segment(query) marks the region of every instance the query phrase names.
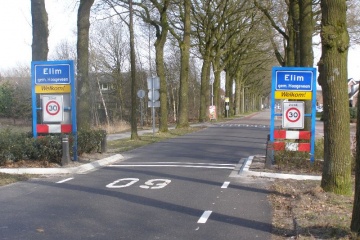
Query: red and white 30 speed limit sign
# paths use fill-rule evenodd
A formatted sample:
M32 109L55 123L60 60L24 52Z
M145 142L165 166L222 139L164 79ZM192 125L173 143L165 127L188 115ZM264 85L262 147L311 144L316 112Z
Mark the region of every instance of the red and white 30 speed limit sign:
M285 102L284 100L282 111L283 109L282 115L283 113L282 120L282 127L284 128L303 129L304 127L304 102L297 101L293 101Z
M62 122L63 120L63 95L42 95L42 104L43 122Z

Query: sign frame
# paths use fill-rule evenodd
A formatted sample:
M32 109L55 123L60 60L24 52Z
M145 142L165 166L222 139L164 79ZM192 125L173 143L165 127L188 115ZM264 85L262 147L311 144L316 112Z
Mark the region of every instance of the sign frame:
M62 111L69 111L71 118L72 136L74 140L73 145L74 156L73 157L74 161L77 161L77 121L76 85L74 67L74 60L61 60L59 61L31 61L31 75L32 97L32 130L34 139L38 137L37 127L38 121L38 111L43 111L42 106L36 106L39 102L41 92L47 95L58 94L70 94L70 106L64 106ZM41 86L49 90L39 91L39 86ZM59 90L63 88L65 90Z
M304 113L304 117L311 117L311 123L310 156L310 160L313 164L315 155L315 137L316 115L316 80L317 72L316 68L306 67L272 67L272 77L271 98L271 102L270 106L271 110L270 135L269 143L274 143L275 119L277 117L284 117L282 113L276 113L275 108L276 101L275 94L276 91L284 91L307 92L311 92L311 99L307 101L311 101L311 111ZM288 87L289 85L280 88L278 84L285 85L281 83L286 79L278 80L279 75L278 72L291 74L294 73L299 73L294 77L289 77L290 82L296 82L297 85L301 85L298 88L294 89ZM312 76L302 79L301 78L297 79L296 76L304 76L304 72L310 76ZM302 85L310 85L310 86L303 87ZM306 100L305 98L300 100ZM273 157L273 151L272 154Z

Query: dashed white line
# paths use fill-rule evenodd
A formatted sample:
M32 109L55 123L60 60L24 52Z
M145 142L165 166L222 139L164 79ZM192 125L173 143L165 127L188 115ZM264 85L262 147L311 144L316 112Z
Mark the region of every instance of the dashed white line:
M71 180L75 178L69 178L62 180L55 183L63 183Z
M229 181L225 181L221 187L222 188L227 188L229 186L230 182Z
M200 218L197 223L206 223L212 212L213 211L206 210L208 211L204 211L204 212Z

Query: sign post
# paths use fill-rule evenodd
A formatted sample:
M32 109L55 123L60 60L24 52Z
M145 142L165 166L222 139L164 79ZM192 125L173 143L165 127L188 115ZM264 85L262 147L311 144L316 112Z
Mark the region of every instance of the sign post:
M31 64L32 101L32 116L33 120L32 124L33 134L35 138L40 134L63 133L72 133L74 141L73 151L74 153L74 160L77 161L77 133L76 110L76 87L74 75L74 62L71 60L65 60L63 61L33 61ZM38 111L42 112L38 120Z
M311 117L310 144L310 161L314 162L315 144L315 135L316 113L316 68L298 67L273 67L272 72L272 83L271 108L270 143L274 144L275 120L276 116L282 116L282 128L287 129L304 129L304 117ZM282 109L282 113L275 113L275 100L279 100L283 101ZM311 101L311 113L305 114L305 102L296 100Z
M155 107L160 107L160 102L159 100L160 96L159 92L160 86L160 79L157 77L151 77L147 79L148 90L148 96L149 100L148 103L148 107L150 107L152 108L152 112L153 130L153 135L155 135Z

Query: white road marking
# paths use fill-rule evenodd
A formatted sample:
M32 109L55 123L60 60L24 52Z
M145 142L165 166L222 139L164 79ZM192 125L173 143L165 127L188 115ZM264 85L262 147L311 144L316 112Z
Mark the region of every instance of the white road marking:
M171 162L137 162L139 163L126 164L128 163L117 164L107 165L110 167L172 167L193 168L197 168L216 169L228 169L232 170L235 168L236 164L226 164L206 163L191 163L185 162L187 163Z
M109 165L107 166L114 167L175 167L192 168L199 168L216 169L228 169L232 170L236 167L227 167L209 166L202 166L184 165Z
M213 211L206 210L208 211L204 211L204 212L200 218L197 223L206 223L212 212Z
M71 180L75 178L69 178L62 180L55 183L63 183Z
M221 187L222 188L227 188L229 186L230 182L229 181L225 181Z

